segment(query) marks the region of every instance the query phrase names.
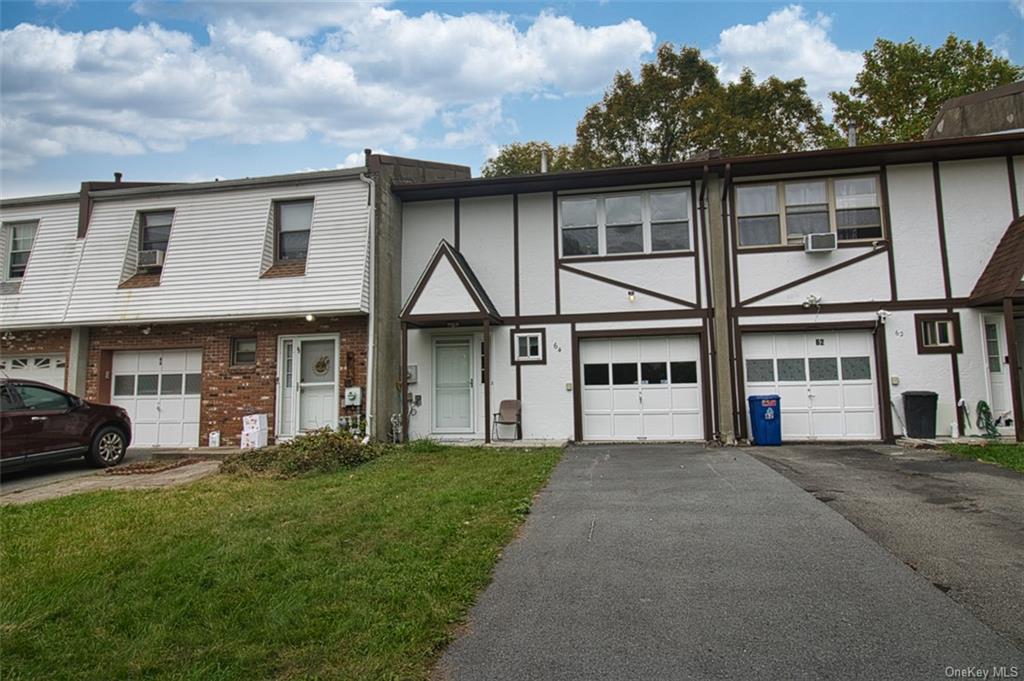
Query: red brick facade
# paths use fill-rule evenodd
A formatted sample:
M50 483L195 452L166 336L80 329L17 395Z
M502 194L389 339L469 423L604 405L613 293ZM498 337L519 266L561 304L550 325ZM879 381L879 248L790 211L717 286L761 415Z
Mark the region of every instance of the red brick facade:
M339 364L340 385L365 386L367 363L367 317L328 317L309 322L298 318L186 324L158 324L135 326L94 327L90 329L86 399L106 402L110 400L110 371L114 351L120 350L142 350L190 348L203 350L200 416L200 445L206 446L210 432L220 431L222 446L237 446L242 428L242 416L254 413L267 413L270 432L274 433L277 375L278 336L326 333L340 333ZM256 365L231 366L231 338L257 338ZM361 412L339 405L340 415L354 415Z

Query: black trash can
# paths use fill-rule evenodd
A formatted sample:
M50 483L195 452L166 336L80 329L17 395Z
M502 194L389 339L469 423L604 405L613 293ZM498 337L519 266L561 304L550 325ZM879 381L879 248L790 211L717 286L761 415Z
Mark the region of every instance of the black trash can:
M936 436L937 393L929 391L906 391L902 393L906 428L908 437L932 439Z

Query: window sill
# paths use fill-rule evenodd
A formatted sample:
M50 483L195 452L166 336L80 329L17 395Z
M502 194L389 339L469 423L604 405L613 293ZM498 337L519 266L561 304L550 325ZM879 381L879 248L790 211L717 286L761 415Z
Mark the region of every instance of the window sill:
M630 253L598 255L579 255L561 256L558 262L567 264L571 263L605 261L637 260L694 257L694 250L667 250L648 253Z
M764 253L794 251L804 251L804 244L786 244L784 245L748 246L739 246L736 251L741 254L750 253ZM837 249L854 248L868 248L877 247L881 248L889 246L887 239L872 239L868 240L844 241L837 242Z
M139 272L118 285L118 289L133 289L155 287L159 286L161 276L160 272Z
M305 260L299 261L280 261L274 264L262 274L260 278L268 278L291 277L304 276L306 264Z

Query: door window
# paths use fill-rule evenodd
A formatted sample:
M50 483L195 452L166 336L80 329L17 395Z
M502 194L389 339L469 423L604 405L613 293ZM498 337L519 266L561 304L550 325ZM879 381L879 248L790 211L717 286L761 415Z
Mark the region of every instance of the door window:
M22 385L16 388L24 408L31 410L61 410L66 409L71 405L67 395L40 386Z
M301 342L300 355L300 382L305 383L330 383L334 381L334 376L336 372L334 344L334 340L311 340Z
M989 373L1000 373L1002 365L1002 355L999 345L998 328L995 323L986 322L985 327L987 360Z

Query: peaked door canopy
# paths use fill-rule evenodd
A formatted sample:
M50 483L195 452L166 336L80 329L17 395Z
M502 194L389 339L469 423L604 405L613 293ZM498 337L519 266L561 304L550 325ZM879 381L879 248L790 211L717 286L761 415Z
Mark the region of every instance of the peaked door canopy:
M489 321L500 323L502 318L463 255L455 250L446 240L442 240L421 275L401 313L401 321L418 326L443 326L455 324Z
M1011 222L976 284L970 297L971 305L989 305L998 303L1007 298L1024 298L1024 215Z

